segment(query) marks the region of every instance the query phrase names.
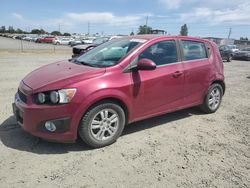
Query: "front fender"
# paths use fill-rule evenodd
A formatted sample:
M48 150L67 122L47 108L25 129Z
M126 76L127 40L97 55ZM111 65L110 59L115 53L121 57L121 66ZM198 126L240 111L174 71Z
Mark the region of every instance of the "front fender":
M132 112L132 105L129 99L129 96L128 96L123 92L119 90L115 89L104 89L100 90L95 92L96 93L91 94L86 97L82 98L82 102L80 106L77 109L75 113L73 118L74 122L72 122L72 129L74 132L76 136L79 123L80 122L82 117L91 106L102 100L107 99L115 99L120 101L124 103L126 106L129 113L128 114L128 122L130 121Z

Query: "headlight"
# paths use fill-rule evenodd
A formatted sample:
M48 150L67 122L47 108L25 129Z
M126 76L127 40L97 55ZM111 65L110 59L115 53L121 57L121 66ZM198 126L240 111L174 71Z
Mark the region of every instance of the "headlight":
M42 104L43 103L46 101L46 97L44 93L39 93L37 96L38 102Z
M60 89L62 90L52 91L51 91L40 93L37 94L37 99L38 103L42 104L46 103L47 104L51 103L54 104L65 104L70 102L74 96L76 92L76 89Z
M59 93L56 91L52 91L50 94L50 101L55 104L59 102Z

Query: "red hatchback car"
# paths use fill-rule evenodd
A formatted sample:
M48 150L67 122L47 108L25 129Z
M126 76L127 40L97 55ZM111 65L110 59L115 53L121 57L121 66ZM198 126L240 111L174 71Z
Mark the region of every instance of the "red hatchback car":
M74 60L57 62L40 68L27 75L21 82L13 104L13 110L18 122L24 130L34 135L45 139L65 142L77 140L77 134L89 145L95 148L104 146L114 143L121 134L126 124L140 120L194 106L200 106L205 113L213 113L219 108L225 89L223 63L217 46L212 42L198 38L175 36L158 36L146 35L144 36L133 36L107 42L93 49Z

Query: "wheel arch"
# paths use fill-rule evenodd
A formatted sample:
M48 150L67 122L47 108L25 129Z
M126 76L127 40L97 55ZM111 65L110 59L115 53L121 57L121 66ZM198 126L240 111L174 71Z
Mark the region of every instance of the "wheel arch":
M126 97L120 93L116 95L106 95L102 92L98 94L97 93L89 96L89 98L85 100L87 102L82 103L75 114L74 119L72 130L74 135L75 135L75 139L77 138L77 134L78 128L82 118L87 112L90 109L99 104L106 102L112 102L118 105L124 110L125 116L125 123L127 124L129 121L131 117L130 117L132 113L130 112L131 110L131 103L130 105L129 101L126 101Z
M223 96L225 94L226 86L225 87L225 82L222 80L214 80L211 84L211 85L216 83L221 85L223 90Z
M124 101L119 98L115 97L105 97L101 99L98 99L98 100L94 102L90 105L89 106L83 115L89 110L95 106L99 105L100 104L107 103L109 102L114 103L120 106L123 110L125 114L125 119L126 123L128 123L129 113L128 107L125 103Z

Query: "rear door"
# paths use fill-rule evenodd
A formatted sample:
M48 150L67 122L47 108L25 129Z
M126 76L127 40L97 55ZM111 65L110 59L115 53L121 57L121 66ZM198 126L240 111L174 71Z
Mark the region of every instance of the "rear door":
M188 40L184 39L186 40L180 40L180 48L182 53L182 57L184 72L184 93L185 101L184 101L186 106L190 106L203 103L204 95L210 83L213 72L212 67L212 62L213 60L211 54L210 56L211 51L211 47L207 44L198 40Z

